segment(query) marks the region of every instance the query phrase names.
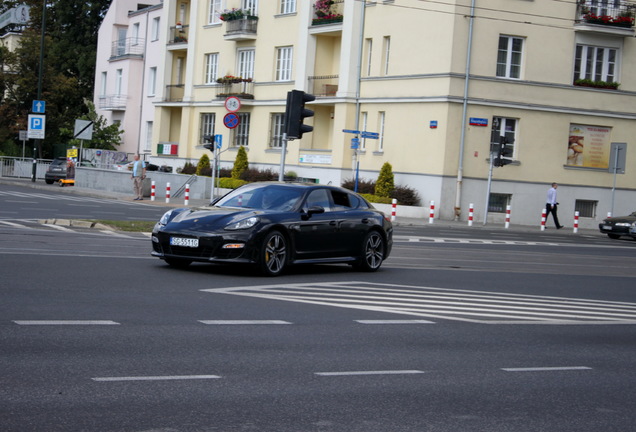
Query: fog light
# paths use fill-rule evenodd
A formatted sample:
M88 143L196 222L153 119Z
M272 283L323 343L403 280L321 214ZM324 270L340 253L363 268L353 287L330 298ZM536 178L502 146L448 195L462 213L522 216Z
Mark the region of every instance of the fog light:
M244 247L244 244L242 243L233 243L229 244L226 244L222 246L222 249L240 249Z
M152 242L157 243L159 243L159 239L155 236L152 236L151 238Z

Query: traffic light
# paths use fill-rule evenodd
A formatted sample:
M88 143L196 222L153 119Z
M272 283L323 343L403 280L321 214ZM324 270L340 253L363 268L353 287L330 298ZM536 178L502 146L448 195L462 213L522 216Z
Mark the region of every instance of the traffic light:
M214 137L211 135L204 135L203 138L203 147L213 152L214 152Z
M513 150L514 138L514 134L510 133L506 133L505 136L500 137L500 142L496 157L494 163L495 166L500 167L504 166L508 164L512 163Z
M293 90L287 93L287 100L285 118L285 126L287 135L287 139L298 139L302 138L303 133L307 133L313 131L313 127L308 125L302 124L305 118L314 116L314 111L305 108L305 102L315 101L315 96L298 90Z

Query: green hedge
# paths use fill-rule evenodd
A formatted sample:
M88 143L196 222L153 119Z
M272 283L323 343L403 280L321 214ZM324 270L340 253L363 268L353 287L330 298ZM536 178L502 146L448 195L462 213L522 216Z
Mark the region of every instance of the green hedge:
M239 179L223 177L218 179L218 187L222 188L231 189L235 189L249 182Z

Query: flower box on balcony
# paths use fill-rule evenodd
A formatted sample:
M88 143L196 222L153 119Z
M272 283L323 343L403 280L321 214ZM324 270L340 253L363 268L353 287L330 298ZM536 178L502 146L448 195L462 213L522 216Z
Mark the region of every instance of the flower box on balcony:
M634 18L631 16L623 15L614 17L607 15L595 15L591 13L588 13L583 16L583 20L589 24L593 24L609 26L618 27L629 28L633 27L634 23Z
M617 90L621 83L613 82L599 81L595 81L588 79L578 79L574 81L574 86L579 86L595 88L604 89L608 89Z
M258 16L252 14L249 10L235 9L223 11L220 15L220 19L225 22L239 20L243 19L252 20L258 20Z
M316 18L312 19L312 26L323 25L338 23L340 23L344 20L342 15L330 15L324 17Z

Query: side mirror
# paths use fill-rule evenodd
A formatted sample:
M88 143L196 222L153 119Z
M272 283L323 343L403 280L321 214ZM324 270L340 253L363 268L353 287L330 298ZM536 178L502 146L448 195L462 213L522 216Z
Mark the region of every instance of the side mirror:
M301 217L305 220L309 219L313 214L320 214L325 212L325 209L321 206L313 206L308 208L306 212Z

